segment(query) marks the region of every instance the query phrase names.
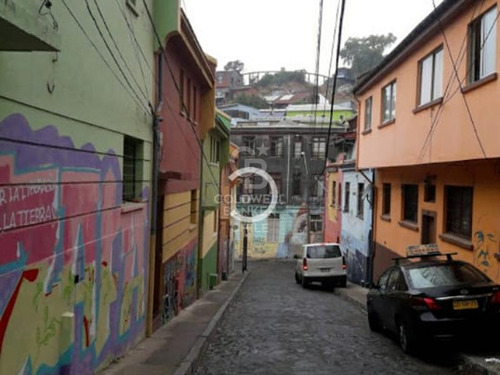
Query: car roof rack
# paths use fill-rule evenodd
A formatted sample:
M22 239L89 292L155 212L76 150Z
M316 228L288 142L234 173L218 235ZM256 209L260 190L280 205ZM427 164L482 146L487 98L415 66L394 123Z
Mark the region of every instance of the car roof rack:
M448 261L454 260L452 258L453 255L457 255L458 253L457 252L451 253L443 253L433 252L435 253L420 254L407 256L405 257L396 257L391 259L394 260L396 265L398 265L400 260L405 260L417 258L426 258L438 256L446 256Z

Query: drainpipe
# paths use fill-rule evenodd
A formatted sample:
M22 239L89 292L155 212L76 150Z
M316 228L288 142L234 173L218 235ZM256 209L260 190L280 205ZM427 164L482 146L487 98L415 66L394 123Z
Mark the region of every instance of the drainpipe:
M157 234L158 230L157 225L158 186L160 141L159 143L159 125L162 120L161 116L161 112L163 101L163 92L162 85L163 81L162 62L162 57L161 53L157 55L158 60L157 105L155 109L151 108L153 115L153 149L152 172L151 203L150 243L149 264L149 282L148 315L146 334L147 338L152 334L153 330L152 322L153 318L154 293L155 287L154 283L155 279L155 265L157 261L156 257L157 251Z

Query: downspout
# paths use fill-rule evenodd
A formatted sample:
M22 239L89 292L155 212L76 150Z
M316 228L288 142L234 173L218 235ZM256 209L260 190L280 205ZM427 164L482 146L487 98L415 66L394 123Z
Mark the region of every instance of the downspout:
M159 143L159 125L162 120L161 116L161 112L163 101L163 93L162 84L163 84L162 59L161 52L158 56L158 66L157 71L158 75L157 88L157 105L155 109L151 108L153 115L153 150L152 171L153 175L151 191L151 213L150 236L149 272L149 282L148 315L146 334L148 337L152 334L153 328L152 324L153 316L154 293L155 267L157 261L156 256L157 250L157 234L158 230L157 225L158 186L160 141Z

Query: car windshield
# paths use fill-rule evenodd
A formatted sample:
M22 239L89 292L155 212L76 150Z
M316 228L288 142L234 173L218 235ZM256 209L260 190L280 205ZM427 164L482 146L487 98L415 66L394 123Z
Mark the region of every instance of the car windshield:
M317 259L328 258L335 258L341 256L341 251L339 245L318 245L314 246L307 246L307 258Z
M460 285L478 282L484 282L489 280L484 275L470 265L464 264L456 263L454 264L441 264L409 269L407 272L409 281L413 288L418 289L441 287Z

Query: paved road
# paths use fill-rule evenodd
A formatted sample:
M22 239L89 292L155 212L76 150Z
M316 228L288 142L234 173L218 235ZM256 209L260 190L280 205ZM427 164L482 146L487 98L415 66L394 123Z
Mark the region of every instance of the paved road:
M433 358L418 359L404 355L394 341L387 337L369 331L365 314L349 303L319 287L304 289L293 281L293 262L258 262L248 264L251 273L219 326L199 364L196 375L291 374L343 374L398 374L430 374L434 375L449 374L474 374L466 370L460 370L456 354L441 353Z

